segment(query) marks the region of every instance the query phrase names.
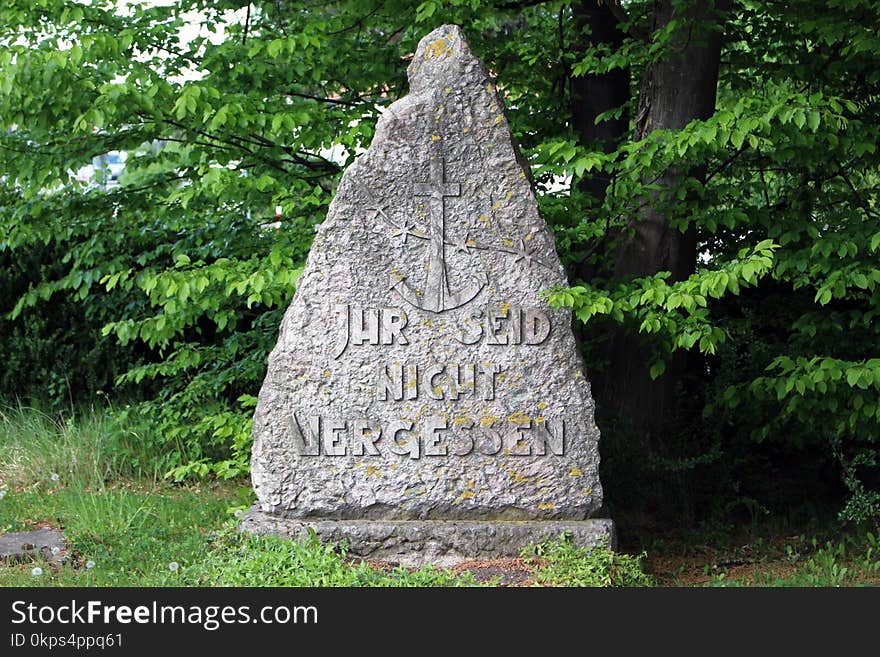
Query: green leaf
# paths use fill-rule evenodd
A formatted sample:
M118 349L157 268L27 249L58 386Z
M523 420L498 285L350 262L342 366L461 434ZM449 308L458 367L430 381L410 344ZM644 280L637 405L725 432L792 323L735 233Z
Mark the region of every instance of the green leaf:
M731 143L735 148L739 149L742 145L745 139L746 135L745 133L738 129L734 129L731 134Z
M649 372L651 379L655 380L661 376L665 372L666 368L666 364L664 360L656 360L651 366Z
M854 387L856 386L859 380L861 375L861 371L855 368L851 368L846 371L846 380L849 386Z
M284 45L283 39L273 39L268 45L266 49L267 54L272 58L276 57L281 51Z

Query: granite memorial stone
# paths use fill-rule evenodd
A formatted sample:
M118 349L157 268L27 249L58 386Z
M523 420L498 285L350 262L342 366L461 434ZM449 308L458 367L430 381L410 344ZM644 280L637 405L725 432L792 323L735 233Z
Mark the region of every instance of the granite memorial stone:
M345 171L325 222L320 225L295 295L285 315L254 416L252 478L258 501L242 523L249 532L302 536L311 528L326 540L349 542L351 553L406 562L450 563L465 558L516 554L522 546L567 532L581 545L613 540L613 523L592 517L601 507L598 440L590 389L570 326L570 310L552 310L539 294L546 287L567 284L552 234L539 213L527 165L516 149L495 84L457 26L442 26L422 39L408 69L410 93L388 107L379 119L372 145Z

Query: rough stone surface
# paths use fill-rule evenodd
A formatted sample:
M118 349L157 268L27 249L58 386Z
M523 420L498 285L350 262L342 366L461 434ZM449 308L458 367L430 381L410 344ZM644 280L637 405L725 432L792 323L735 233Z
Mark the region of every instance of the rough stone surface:
M66 550L64 537L61 532L50 529L42 529L28 532L12 532L0 535L0 560L11 561L32 561L39 557L46 561L61 562L66 558ZM52 552L53 548L58 548L57 554Z
M422 39L409 67L410 93L382 113L371 147L347 168L325 222L320 226L294 298L285 315L255 412L252 477L260 511L290 519L354 520L583 520L598 512L602 499L594 406L571 329L570 310L552 310L538 294L548 287L567 284L552 234L539 213L527 167L517 153L496 87L457 26L443 26ZM334 535L366 525L350 523L326 531ZM365 535L393 525L377 523Z
M572 543L582 547L617 546L613 522L607 519L539 521L426 520L310 520L285 518L261 512L255 505L244 518L241 529L259 535L276 535L298 540L308 539L310 528L323 541L339 544L344 542L349 545L348 554L366 559L389 560L409 566L420 566L429 563L446 568L474 558L487 559L515 556L525 547L560 537L564 532Z

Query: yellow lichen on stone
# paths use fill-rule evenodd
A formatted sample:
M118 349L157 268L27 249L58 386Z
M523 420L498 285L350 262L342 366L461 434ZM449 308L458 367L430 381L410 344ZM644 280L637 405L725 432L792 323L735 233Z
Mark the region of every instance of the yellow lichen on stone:
M470 132L470 128L466 127L463 130L463 132L464 134L468 134Z
M366 472L367 476L374 476L380 478L383 476L380 470L373 466L366 466Z
M427 46L425 54L425 59L439 58L444 55L448 55L452 52L452 48L448 46L446 40L442 38L436 40Z
M513 240L505 238L502 241L503 244L508 247L512 247L515 245L514 244Z
M331 374L330 370L325 370L324 373L324 377L330 377L331 375Z
M431 140L434 141L440 141L441 139L442 138L438 135L431 135Z
M481 418L480 422L480 426L486 428L490 428L497 422L498 418L492 415L488 415Z
M478 220L482 222L487 222L489 221L488 217L484 214L480 214Z
M512 414L508 417L508 421L515 424L525 425L529 425L531 422L531 418L527 415L519 411Z
M550 502L546 502L538 505L539 510L551 510L555 509L555 504L554 504Z
M511 307L510 303L506 302L501 302L500 307L501 312L505 314L509 312Z
M492 205L491 210L494 211L498 210L501 206L501 202L499 200ZM512 246L512 241L511 244Z
M533 483L533 478L519 474L516 470L510 470L508 473L509 477L516 483Z
M570 475L575 477L584 475L583 474L583 473L580 469L576 467L572 467L570 470Z
M504 116L499 114L496 118L494 122L495 125L499 124L504 121Z
M470 417L466 415L459 415L454 417L453 422L454 426L466 426L472 423L472 421Z

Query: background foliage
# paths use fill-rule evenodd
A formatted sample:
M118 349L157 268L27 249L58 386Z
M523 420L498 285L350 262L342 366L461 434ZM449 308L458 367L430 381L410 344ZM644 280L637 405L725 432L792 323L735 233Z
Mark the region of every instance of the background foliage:
M252 409L283 310L293 294L316 224L323 220L341 170L370 142L378 113L406 92L405 66L420 36L444 22L461 23L505 95L509 122L535 173L543 215L551 224L572 279L571 289L547 291L550 303L571 306L580 323L588 370L600 378L608 367L608 332L620 325L638 336L649 357L650 377L675 384L677 405L649 436L620 423L607 411L613 400L596 395L603 436L603 474L609 505L637 516L699 520L778 511L815 515L834 507L844 520L876 522L880 515L878 299L880 288L878 205L878 2L731 2L719 21L722 44L715 113L678 129L634 133L647 73L657 62L676 55L675 35L687 26L686 3L674 2L678 18L658 27L649 1L612 4L622 14L620 45L592 44L575 18L578 3L473 0L309 3L182 0L170 6L53 0L9 0L0 10L0 310L0 341L4 346L0 398L24 397L62 408L107 396L115 423L147 427L137 435L166 457L171 476L246 474ZM688 275L611 276L621 243L648 204L662 212L672 230L695 235L697 249ZM627 133L610 150L584 139L572 126L572 81L624 70L630 91L628 100L598 120L625 119ZM129 153L119 185L81 185L72 178L78 168L112 149ZM601 199L582 190L598 177L610 183ZM676 353L687 354L683 371L667 371ZM202 31L181 39L181 28L195 19ZM692 172L669 183L669 171Z

